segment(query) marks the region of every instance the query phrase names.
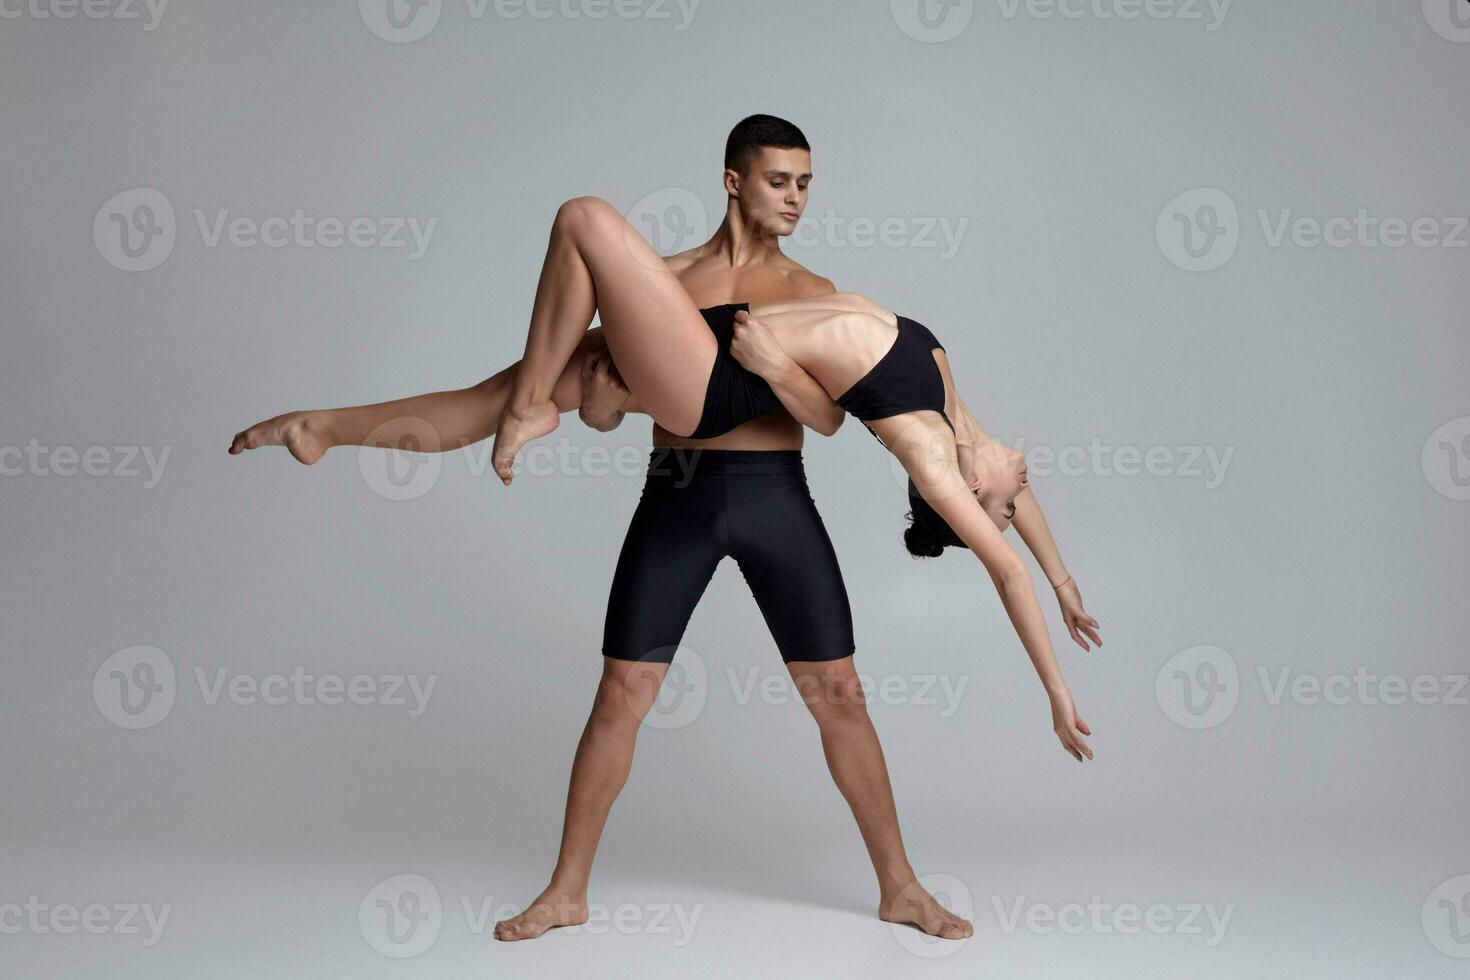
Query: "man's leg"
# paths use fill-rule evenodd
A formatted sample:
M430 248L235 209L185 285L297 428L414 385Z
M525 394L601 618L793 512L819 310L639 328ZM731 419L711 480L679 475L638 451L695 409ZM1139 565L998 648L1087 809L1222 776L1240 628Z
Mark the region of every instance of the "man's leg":
M855 816L880 884L879 916L885 920L912 923L927 933L944 938L966 938L973 932L969 922L946 911L917 881L905 853L882 749L870 720L852 658L854 644L850 606L837 557L807 486L799 452L758 454L765 459L729 485L730 521L736 559L798 689L818 726L830 772Z
M609 595L603 640L604 670L594 705L576 754L566 808L560 854L549 884L525 912L496 925L495 936L504 940L536 938L553 926L585 922L588 879L607 815L628 776L639 726L652 706L693 611L724 553L718 537L718 509L723 497L709 479L702 477L694 459L677 451L655 450L651 456L648 478L624 540Z
M831 661L792 661L787 664L792 680L820 730L822 745L831 776L852 810L878 878L880 890L879 915L885 921L914 924L924 932L942 938L965 939L974 933L970 922L944 909L918 882L906 856L882 748L870 718L851 656Z
M658 662L643 663L604 657L604 669L595 700L577 749L572 769L559 856L549 884L522 914L496 923L495 938L508 941L540 937L550 927L580 924L588 919L587 888L594 857L610 808L628 778L640 724L655 700L669 664Z

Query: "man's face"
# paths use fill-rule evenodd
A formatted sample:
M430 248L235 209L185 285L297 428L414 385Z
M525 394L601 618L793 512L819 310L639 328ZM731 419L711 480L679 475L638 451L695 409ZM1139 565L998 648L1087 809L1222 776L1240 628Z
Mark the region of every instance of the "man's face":
M748 225L764 233L781 236L791 235L807 203L808 186L812 177L810 153L806 150L765 147L739 180L739 207Z

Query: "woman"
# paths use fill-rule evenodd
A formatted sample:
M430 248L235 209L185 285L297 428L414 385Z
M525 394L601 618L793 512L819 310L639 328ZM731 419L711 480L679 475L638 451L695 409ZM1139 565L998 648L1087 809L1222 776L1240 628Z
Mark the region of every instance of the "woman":
M621 410L641 410L674 434L708 439L780 406L765 379L740 367L729 351L736 330L769 330L789 356L897 457L908 473L912 523L904 538L912 554L935 556L947 545L965 545L982 561L1049 697L1055 731L1064 748L1079 761L1094 756L1083 736L1091 734L1062 679L1026 565L1001 535L1014 519L1047 574L1066 572L1028 487L1021 454L987 437L958 397L943 348L925 327L852 293L765 304L732 304L699 311L657 254L609 203L585 196L563 203L554 221L521 363L466 393L444 393L314 416L308 412L279 417L237 435L230 452L267 444L286 444L300 461L311 463L333 443L402 446L401 437L415 434L413 416L428 421L429 442L412 448L449 449L443 442L476 442L495 427L492 465L506 486L512 482L514 458L528 441L552 432L584 387L629 391ZM1054 584L1073 640L1087 650L1080 633L1099 644L1096 621L1086 614L1070 575ZM601 337L588 335L594 313L601 315ZM603 342L616 365L615 372L597 348Z

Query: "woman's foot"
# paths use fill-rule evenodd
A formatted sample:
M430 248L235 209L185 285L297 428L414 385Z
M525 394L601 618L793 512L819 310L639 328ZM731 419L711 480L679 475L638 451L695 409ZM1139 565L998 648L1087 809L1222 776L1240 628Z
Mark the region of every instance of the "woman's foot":
M501 417L495 437L492 458L492 467L505 485L509 486L513 478L513 464L522 447L530 441L554 431L559 426L559 413L555 404L549 401L539 405L533 405L518 409L508 404Z
M494 938L503 941L515 941L538 938L551 928L578 925L586 922L589 916L584 894L570 894L548 890L538 896L528 908L520 914L497 923L494 929Z
M959 940L968 939L974 934L971 922L947 910L916 880L894 893L880 898L879 916L883 921L900 924L911 924L927 934L937 938Z
M229 450L229 454L236 455L246 450L275 445L284 445L299 462L309 465L318 461L329 447L330 443L319 421L306 412L292 412L259 423L235 435Z

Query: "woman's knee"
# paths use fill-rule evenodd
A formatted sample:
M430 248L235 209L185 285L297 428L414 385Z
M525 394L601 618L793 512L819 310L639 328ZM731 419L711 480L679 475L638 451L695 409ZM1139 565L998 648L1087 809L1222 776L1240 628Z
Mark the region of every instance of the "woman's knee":
M577 228L594 227L613 218L622 218L611 204L604 199L594 196L579 196L563 202L557 212L553 228L565 230Z

